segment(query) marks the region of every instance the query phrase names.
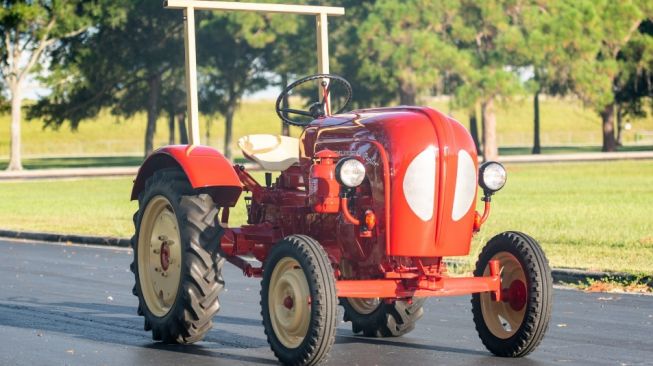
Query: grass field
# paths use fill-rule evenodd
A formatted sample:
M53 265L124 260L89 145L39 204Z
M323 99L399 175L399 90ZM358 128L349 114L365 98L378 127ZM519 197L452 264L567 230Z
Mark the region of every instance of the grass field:
M508 165L509 176L507 186L493 198L493 211L488 222L476 238L469 262L474 261L481 244L497 233L506 230L525 231L541 241L553 266L653 274L653 221L649 213L653 205L653 161L621 161L623 162ZM90 179L69 181L33 181L0 183L0 228L129 237L133 231L131 218L137 204L128 201L131 188L131 179ZM232 225L244 222L244 210L241 199L240 207L232 210Z
M120 119L106 112L95 120L83 122L74 133L66 126L62 126L58 131L44 130L41 122L36 120L23 122L23 153L25 157L85 155L141 155L143 150L143 134L145 123L145 116L140 114L129 120ZM601 144L600 119L592 109L586 109L576 100L543 99L541 104L542 128L542 142L544 146L583 145L597 146ZM530 99L516 99L509 103L498 104L498 133L500 146L530 146L532 139L532 111ZM252 133L279 133L281 124L274 112L272 101L247 101L240 108L235 116L234 131L235 138ZM653 146L653 135L645 135L653 131L653 117L647 119L632 121L632 129L625 132L624 139L625 144L641 143ZM224 131L223 120L218 118L213 121L209 130L206 125L207 119L202 118L203 143L222 148ZM0 115L0 160L9 155L9 115ZM465 112L450 109L447 101L438 99L426 101L427 105L433 106L446 113L450 113L466 125L468 120ZM167 122L163 117L158 123L155 139L155 147L167 144ZM204 132L210 131L210 138L207 142ZM300 131L293 127L292 134L297 135Z

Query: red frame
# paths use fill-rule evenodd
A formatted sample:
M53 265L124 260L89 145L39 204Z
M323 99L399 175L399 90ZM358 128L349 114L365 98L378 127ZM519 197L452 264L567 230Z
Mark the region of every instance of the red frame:
M302 134L300 146L300 162L281 172L271 187L263 187L240 165L231 166L220 153L208 147L174 146L161 149L144 163L135 182L132 198L136 198L146 180L156 169L177 165L183 169L194 188L208 190L222 209L221 220L226 232L221 240L221 248L228 261L242 269L245 275L259 277L263 269L243 260L243 256L252 255L263 262L273 245L289 234L306 234L318 240L325 249L333 265L339 297L406 299L414 297L449 296L491 291L495 300L502 300L498 262L491 261L489 275L480 277L448 277L442 257L468 254L473 233L479 230L489 213L489 201L482 216L475 211L473 204L462 218L453 221L451 213L457 176L458 152L463 150L473 158L475 170L477 153L470 136L458 122L432 109L417 107L403 107L365 110L319 119L311 123ZM309 201L314 200L309 182L318 171L324 172L324 167L312 169L322 156L335 159L354 156L366 165L367 181L355 190L353 203L345 198L336 199L336 210L331 207L324 213L315 212ZM408 207L400 184L411 160L428 145L437 148L434 214L431 220L422 220ZM242 190L249 194L248 225L228 228L229 207L234 205ZM378 218L372 229L364 227L368 213ZM354 273L345 278L339 267L345 261ZM333 187L334 182L330 181L314 187Z

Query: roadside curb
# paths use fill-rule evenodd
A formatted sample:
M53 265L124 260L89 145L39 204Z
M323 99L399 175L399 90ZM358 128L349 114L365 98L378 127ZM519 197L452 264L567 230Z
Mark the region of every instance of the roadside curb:
M131 245L130 239L125 238L109 237L75 235L48 233L5 230L0 230L0 237L16 239L23 239L40 241L65 243L67 242L79 244L96 245L123 247L130 247Z
M621 282L637 282L653 286L653 277L649 276L638 276L628 273L616 272L585 271L577 269L564 269L558 268L556 269L552 269L552 275L555 283L560 283L577 284L585 282L588 280L600 280L609 279Z
M68 242L79 244L107 246L122 247L131 247L131 241L127 238L92 236L62 234L35 232L4 230L0 230L0 238L22 239L64 243ZM633 281L637 280L644 283L653 284L653 277L649 276L642 278L629 273L613 272L587 271L577 269L555 268L551 270L554 283L578 284L590 280L600 280L608 278L619 281ZM455 266L457 261L450 263Z

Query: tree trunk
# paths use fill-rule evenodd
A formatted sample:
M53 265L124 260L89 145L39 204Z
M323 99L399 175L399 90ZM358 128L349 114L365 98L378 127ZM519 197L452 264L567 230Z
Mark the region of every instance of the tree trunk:
M145 137L145 156L147 157L153 150L153 140L156 129L156 123L159 111L159 105L158 107L161 85L161 77L159 73L149 79L148 83L149 91L147 115L147 123Z
M10 161L7 170L14 171L22 170L21 145L21 117L22 97L20 87L20 81L12 82L10 88L11 96L11 137L10 142L11 146L10 151Z
M169 120L168 119L169 139L168 144L170 145L174 145L175 143L175 116L173 112L169 112L168 114Z
M187 130L185 122L186 112L182 112L177 115L178 129L179 129L180 143L183 144L188 144L188 137Z
M539 100L540 90L538 89L535 93L533 98L534 118L534 129L533 134L534 138L533 143L532 154L541 154L540 133L540 111Z
M617 112L616 111L617 132L616 143L618 147L619 147L623 146L623 128L624 130L623 121L623 113L622 106L619 102L616 106Z
M207 116L205 119L205 140L204 144L208 146L212 145L211 144L210 142L211 136L212 120L211 118Z
M399 89L400 103L401 105L412 106L416 104L416 91L413 85L407 84L402 84Z
M603 137L603 141L602 152L612 152L616 151L616 144L614 132L614 102L609 103L601 113L602 123Z
M476 108L473 109L469 111L469 117L470 133L472 138L478 154L481 154L481 148L479 140L478 126L477 121Z
M225 130L224 151L224 155L227 159L231 159L232 155L232 139L233 119L235 111L235 103L230 101L225 115Z
M290 132L289 125L282 121L281 131L282 135L286 136L290 136ZM283 86L284 90L287 87L288 83L288 76L285 72L281 76L282 81L281 82ZM283 100L282 103L282 108L284 109L288 109L289 105L288 96L286 95ZM287 112L283 112L284 117L288 118L288 114Z
M496 138L496 117L494 105L494 97L491 97L483 102L481 106L483 129L483 157L485 161L494 160L498 157L498 148Z

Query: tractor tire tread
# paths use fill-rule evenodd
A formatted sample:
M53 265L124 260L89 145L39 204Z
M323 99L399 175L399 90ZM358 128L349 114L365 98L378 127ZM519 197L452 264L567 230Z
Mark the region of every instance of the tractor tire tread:
M282 240L271 249L265 263L261 289L261 312L265 333L272 350L276 357L285 365L315 365L325 360L335 341L337 322L337 297L333 269L327 253L319 243L307 235L292 235ZM269 283L269 276L266 276L266 270L271 272L272 268L268 268L272 260L279 259L294 253L307 274L311 293L312 317L307 336L301 345L294 349L288 349L279 342L271 325L267 302Z
M129 266L137 279L132 292L139 298L138 314L144 316L144 328L151 331L154 340L170 343L187 344L200 341L212 327L212 319L220 308L218 296L224 287L224 280L222 276L222 269L225 261L220 252L220 239L224 231L218 223L218 211L209 195L205 194L196 195L183 172L175 168L158 170L146 181L144 190L139 195L139 207L144 208L145 200L156 192L166 192L177 206L181 238L183 266L178 296L167 315L159 318L148 312L144 299L140 294L137 264L138 233L140 228L140 210L134 214L135 235L131 238L131 244L134 251L134 262Z
M548 261L540 245L531 237L524 233L513 231L509 231L497 235L490 240L483 249L476 264L474 276L482 276L488 261L501 249L507 250L512 247L515 255L523 265L528 284L528 291L527 308L523 323L515 334L507 339L500 339L492 334L485 323L480 304L480 295L475 293L472 297L472 311L476 329L481 340L488 350L497 356L514 358L528 355L540 344L548 328L552 310L552 277Z

